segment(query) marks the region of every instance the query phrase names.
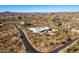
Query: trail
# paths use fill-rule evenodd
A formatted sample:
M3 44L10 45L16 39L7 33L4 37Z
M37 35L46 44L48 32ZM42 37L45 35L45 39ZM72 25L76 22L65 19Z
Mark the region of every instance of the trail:
M61 50L70 45L78 39L79 38L75 38L73 39L69 42L68 43L57 48L50 52L51 53L57 53Z
M35 49L34 49L30 43L29 44L28 40L23 31L16 26L16 29L20 36L20 40L21 38L23 45L24 43L25 48L26 48L29 50L26 52L31 53L40 53Z

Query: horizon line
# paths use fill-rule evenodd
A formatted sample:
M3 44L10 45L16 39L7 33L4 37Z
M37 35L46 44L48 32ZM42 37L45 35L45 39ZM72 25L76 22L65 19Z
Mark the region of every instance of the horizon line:
M39 12L41 11L37 12L22 12L24 11L20 12L16 11L17 12L13 11L1 11L0 13L67 13L71 12L69 13L79 12L79 11L62 11L58 12L60 11L56 12L57 11L51 12Z

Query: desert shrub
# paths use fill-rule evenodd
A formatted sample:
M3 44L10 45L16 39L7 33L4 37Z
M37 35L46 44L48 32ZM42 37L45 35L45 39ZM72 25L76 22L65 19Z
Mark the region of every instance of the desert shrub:
M0 24L2 24L1 21Z
M62 26L62 22L61 19L57 16L56 16L52 19L52 23L53 22L56 24L54 25L58 27Z
M31 23L27 23L27 24L24 25L26 26L31 26L32 24Z
M22 17L20 16L18 16L18 19L22 19Z
M65 52L69 53L73 53L79 50L75 47L76 48L71 48L67 49L67 51Z
M56 22L61 19L57 16L59 15L56 16L51 20Z
M61 26L62 24L63 23L59 21L58 24L58 26Z
M32 23L31 22L27 22L27 20L24 24L24 26L30 27L31 25L32 27Z

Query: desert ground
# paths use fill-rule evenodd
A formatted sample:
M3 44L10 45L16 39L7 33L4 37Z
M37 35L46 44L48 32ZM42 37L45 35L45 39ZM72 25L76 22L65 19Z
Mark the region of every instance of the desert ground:
M27 53L28 49L26 48L25 47L19 36L18 32L16 31L16 27L14 25L16 24L25 34L28 38L31 43L31 46L32 44L35 48L36 49L41 52L48 52L54 50L59 47L63 45L65 45L69 42L73 40L75 38L76 38L78 39L66 47L63 47L65 48L59 50L58 53L78 53L79 51L79 12L70 12L54 13L22 13L6 12L2 12L4 13L0 13L0 53ZM42 33L35 33L27 28L39 28L41 27L48 27L52 30L50 32L46 32L41 34Z

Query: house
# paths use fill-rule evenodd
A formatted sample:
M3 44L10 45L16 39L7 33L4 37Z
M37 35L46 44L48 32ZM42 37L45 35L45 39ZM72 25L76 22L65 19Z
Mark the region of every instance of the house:
M34 28L27 28L30 30L34 32L35 33L41 33L39 34L48 33L52 33L50 32L55 31L55 29L53 30L48 27L38 27Z

